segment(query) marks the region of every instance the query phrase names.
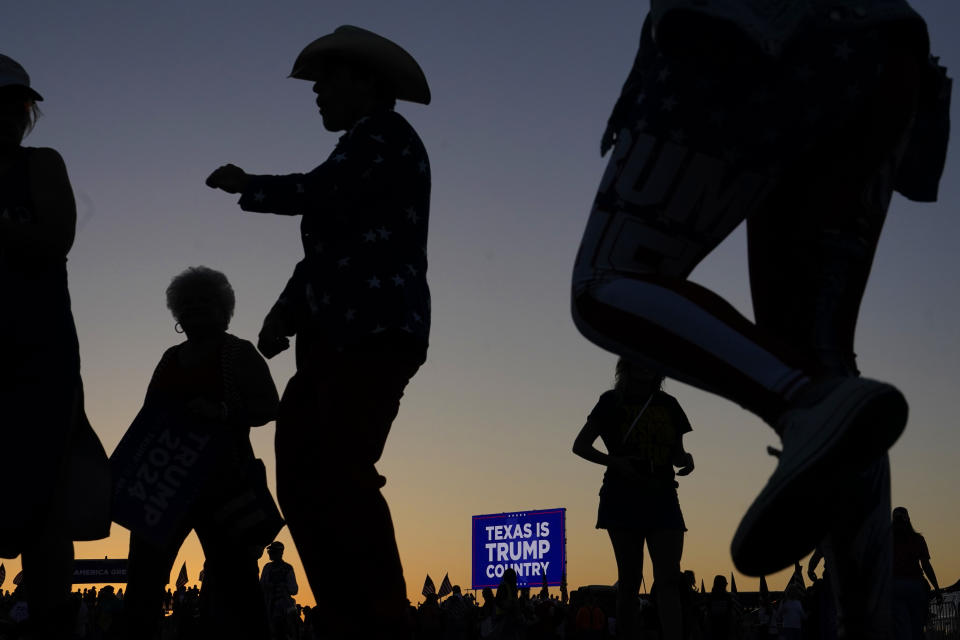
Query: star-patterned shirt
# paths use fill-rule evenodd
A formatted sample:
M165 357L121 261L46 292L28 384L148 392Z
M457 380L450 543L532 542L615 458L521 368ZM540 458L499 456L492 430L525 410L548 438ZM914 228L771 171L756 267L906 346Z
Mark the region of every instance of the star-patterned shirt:
M709 0L651 0L650 12L655 30L660 29L671 13L678 12L677 16L696 14L728 23L755 42L762 51L773 56L779 56L793 39L812 24L839 29L872 28L897 22L914 24L926 39L926 31L921 19L906 0Z
M852 115L871 108L871 85L881 77L888 41L878 24L896 21L898 31L921 59L929 57L929 43L924 21L903 0L875 0L858 4L866 13L855 20L856 13L842 2L828 4L820 0L810 3L793 0L719 0L705 4L686 0L662 0L653 3L642 30L640 45L629 75L608 121L601 148L606 152L627 132L634 140L645 134L723 161L727 165L778 179L800 155L810 152L818 141L841 135ZM654 37L659 24L672 10L686 8L732 24L736 30L719 31L717 44L730 47L732 58L716 64L707 56L695 65L660 45L664 34ZM915 186L898 176L897 183L911 199L934 201L947 145L949 97L918 111L909 142L926 161L918 162L929 179L912 178L911 183L929 183ZM764 63L755 68L755 51L730 34L739 32L748 36L771 20L786 18L770 7L789 4L791 16L807 16L791 34L791 46L777 58L777 73L770 73ZM935 58L931 58L924 76L922 95L947 95L951 84ZM667 30L678 38L687 32L675 26ZM829 16L837 10L842 19ZM689 36L697 37L697 31L691 28Z
M314 345L336 350L389 348L394 344L426 350L430 325L430 296L426 278L430 185L430 166L425 148L411 125L393 110L385 110L361 119L342 137L326 161L309 173L278 176L251 176L239 203L244 210L287 215L302 215L301 236L305 254L271 313L284 313L297 329L299 354L301 341L308 338Z

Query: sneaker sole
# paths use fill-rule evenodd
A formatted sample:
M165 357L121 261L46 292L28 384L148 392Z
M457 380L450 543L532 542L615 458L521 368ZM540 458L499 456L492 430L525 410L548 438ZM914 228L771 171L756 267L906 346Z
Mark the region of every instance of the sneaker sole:
M778 475L779 467L743 517L731 544L731 552L735 566L741 573L751 576L769 575L789 566L813 550L828 531L835 514L843 508L842 499L847 480L862 471L897 440L906 425L908 406L902 394L892 386L877 382L872 389L863 389L861 378L855 393L838 401L827 422L816 433L825 434L822 438L809 438L806 449L790 455L801 460L788 472ZM835 393L843 394L842 385Z

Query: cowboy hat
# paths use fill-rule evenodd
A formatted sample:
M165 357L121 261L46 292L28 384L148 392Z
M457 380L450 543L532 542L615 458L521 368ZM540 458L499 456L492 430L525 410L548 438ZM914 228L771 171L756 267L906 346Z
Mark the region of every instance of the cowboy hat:
M360 61L379 73L392 84L397 99L425 104L429 104L431 98L428 84L422 69L410 54L394 42L370 31L354 26L344 25L339 27L332 33L319 38L305 47L298 56L289 77L306 80L318 81L325 57L330 55L346 57Z

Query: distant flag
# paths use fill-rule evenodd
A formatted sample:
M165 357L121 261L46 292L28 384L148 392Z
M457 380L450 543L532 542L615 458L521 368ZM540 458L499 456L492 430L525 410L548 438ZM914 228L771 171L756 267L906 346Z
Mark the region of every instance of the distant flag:
M21 585L23 578L23 572L22 570L14 577L13 582L13 584L18 586Z
M732 571L731 573L731 594L736 594L738 593L735 580L735 577Z
M428 574L427 574L422 591L422 595L426 596L435 594L436 592L434 583Z
M797 584L801 590L805 591L805 583L802 572L802 567L799 562L795 562L794 572L791 576L788 582L788 587L792 584Z
M441 598L451 593L452 593L452 586L449 579L448 572L444 577L441 583L439 590L437 594Z
M700 593L706 593L705 585L704 584L703 579L701 579L701 582Z
M549 594L549 590L547 576L544 572L543 579L541 589L541 597L544 599L548 598Z
M760 580L759 593L761 597L769 597L769 591L767 583L765 579L765 576L761 576Z
M176 581L176 587L178 588L183 587L187 584L188 580L185 561L184 561Z
M561 575L560 591L561 595L561 604L567 604L568 600L568 590L567 579L565 571Z
M203 568L198 575L198 579L201 583L204 581L205 575L205 571Z
M0 585L1 587L4 581L5 581L6 573L4 565L0 562Z

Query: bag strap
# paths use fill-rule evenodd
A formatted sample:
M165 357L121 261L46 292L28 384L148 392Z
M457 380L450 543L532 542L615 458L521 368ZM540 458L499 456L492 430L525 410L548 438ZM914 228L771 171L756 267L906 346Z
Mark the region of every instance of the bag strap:
M641 409L631 424L624 436L621 444L626 444L629 437L636 426L639 420L644 413L648 407L652 399L656 392L657 391L653 391L650 395Z
M224 392L224 400L228 408L228 415L245 406L243 395L236 382L237 365L243 341L230 333L226 333L221 354L221 364Z

